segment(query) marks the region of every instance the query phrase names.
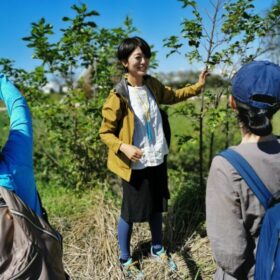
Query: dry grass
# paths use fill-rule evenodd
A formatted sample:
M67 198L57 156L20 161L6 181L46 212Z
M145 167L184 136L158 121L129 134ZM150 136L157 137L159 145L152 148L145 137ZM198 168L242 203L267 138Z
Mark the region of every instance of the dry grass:
M102 195L98 195L93 198L93 205L84 213L66 218L52 218L52 221L64 236L64 259L65 269L69 274L73 280L119 280L124 279L118 265L118 247L116 233L117 223L119 215L119 210L111 203L106 202ZM178 272L174 273L162 264L153 261L149 258L150 238L150 233L147 223L142 224L136 224L133 231L132 244L133 257L139 259L143 271L147 280L182 279L211 279L215 269L209 248L209 243L206 237L201 238L198 234L195 233L185 241L181 247L172 251L171 253L178 267ZM168 230L166 232L168 234L172 231ZM168 235L164 238L168 240Z

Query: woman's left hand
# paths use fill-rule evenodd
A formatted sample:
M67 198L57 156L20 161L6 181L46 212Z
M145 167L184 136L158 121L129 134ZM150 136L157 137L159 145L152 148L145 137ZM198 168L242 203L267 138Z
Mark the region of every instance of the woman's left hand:
M209 76L209 73L207 68L203 70L202 70L199 76L199 78L198 82L204 85L206 81L207 76Z

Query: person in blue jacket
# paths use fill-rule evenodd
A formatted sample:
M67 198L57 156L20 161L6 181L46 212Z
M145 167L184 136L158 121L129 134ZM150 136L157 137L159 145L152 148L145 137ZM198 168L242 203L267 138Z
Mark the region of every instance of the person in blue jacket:
M0 186L4 187L16 193L23 201L27 205L38 215L42 217L42 211L36 187L33 168L33 144L32 123L31 114L25 99L18 89L12 84L6 76L0 73L0 99L5 104L10 120L10 129L8 138L6 143L0 151Z

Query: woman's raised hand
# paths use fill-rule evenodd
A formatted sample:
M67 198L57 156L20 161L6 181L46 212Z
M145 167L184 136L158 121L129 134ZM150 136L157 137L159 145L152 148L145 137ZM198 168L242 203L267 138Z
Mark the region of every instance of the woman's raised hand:
M207 68L203 70L202 70L199 76L199 78L198 82L202 84L205 84L207 76L209 76L209 73Z

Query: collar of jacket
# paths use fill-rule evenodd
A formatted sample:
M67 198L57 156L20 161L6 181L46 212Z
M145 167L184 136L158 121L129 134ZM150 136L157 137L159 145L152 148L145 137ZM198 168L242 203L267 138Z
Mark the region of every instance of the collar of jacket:
M118 95L119 94L130 107L131 109L131 104L129 96L128 83L128 79L127 81L128 75L129 74L124 74L121 80L120 81L114 88L114 89ZM145 75L143 79L143 85L146 85L149 90L154 97L158 104L157 99L152 90L149 84L150 77L149 75Z

